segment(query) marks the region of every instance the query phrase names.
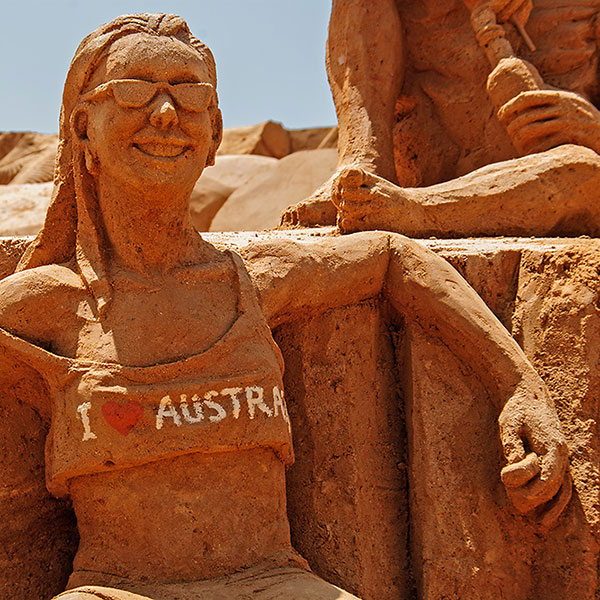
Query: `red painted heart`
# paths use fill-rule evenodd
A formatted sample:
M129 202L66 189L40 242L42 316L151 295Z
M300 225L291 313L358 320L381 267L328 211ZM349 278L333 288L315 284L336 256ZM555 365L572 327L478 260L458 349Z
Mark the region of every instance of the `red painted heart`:
M115 402L111 401L102 405L102 413L106 422L123 436L127 436L140 420L143 415L143 408L140 403L133 401L128 402L126 405L122 406Z

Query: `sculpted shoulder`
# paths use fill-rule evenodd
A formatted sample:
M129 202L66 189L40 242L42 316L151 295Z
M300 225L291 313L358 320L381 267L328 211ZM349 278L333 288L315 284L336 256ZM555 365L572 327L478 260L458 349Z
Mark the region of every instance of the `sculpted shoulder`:
M87 295L86 289L79 275L70 268L62 265L46 265L14 274L0 281L0 327L31 342L46 347L53 346L57 339L63 337L66 330L75 328L77 317L77 310L80 303Z
M257 236L233 235L227 238L227 242L242 258L256 290L263 313L271 327L276 327L287 320L297 318L302 314L320 312L343 305L356 303L379 295L382 289L389 258L389 234L380 231L359 233L345 236L317 236L314 232L300 231L293 232L275 231L262 233ZM207 239L218 244L221 240L216 233Z

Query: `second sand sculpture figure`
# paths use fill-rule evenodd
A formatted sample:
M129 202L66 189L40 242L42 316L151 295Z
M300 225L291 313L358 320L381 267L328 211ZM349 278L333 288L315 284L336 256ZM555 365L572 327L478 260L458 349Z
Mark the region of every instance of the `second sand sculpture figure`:
M315 240L302 251L276 238L254 254L270 258L256 290L239 256L205 243L190 223L188 200L197 177L214 158L223 130L216 95L215 65L209 49L192 36L182 18L171 15L133 15L116 19L93 32L80 44L69 71L63 97L57 179L45 226L23 256L16 273L0 282L0 342L4 350L42 375L50 396L21 397L51 422L46 459L47 486L55 495L71 497L81 538L65 599L178 599L215 598L322 599L355 597L315 576L291 546L285 496L285 469L293 460L291 428L284 398L281 356L268 327L301 311L320 311L368 297L384 297L397 318L426 327L480 374L495 401L506 464L501 478L518 512L537 512L546 527L555 522L571 497L565 442L548 391L515 342L469 286L446 262L401 236L374 234ZM478 599L510 586L498 547L488 558L495 582L475 589ZM466 599L472 584L463 580L457 584ZM436 564L423 566L424 577L435 572ZM482 488L480 503L494 502ZM436 596L434 576L430 596Z
M340 127L338 173L310 199L287 210L282 219L286 225L334 224L337 214L339 227L345 232L379 229L399 232L413 237L532 236L600 235L600 211L596 196L600 185L600 113L593 103L598 101L596 0L568 4L546 0L451 0L447 2L380 0L368 4L355 0L334 0L329 32L327 66ZM515 53L515 46L525 47L520 30L531 46L524 25L531 30L538 49L521 50L532 62L525 61Z

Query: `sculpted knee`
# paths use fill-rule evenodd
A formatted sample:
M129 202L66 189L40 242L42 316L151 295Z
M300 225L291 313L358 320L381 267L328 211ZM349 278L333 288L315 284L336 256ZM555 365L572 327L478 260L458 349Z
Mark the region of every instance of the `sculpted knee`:
M88 591L81 589L75 589L63 593L55 597L53 600L90 600L97 599L102 597L92 591Z
M576 200L572 195L577 191L585 193L580 200L588 207L594 205L592 200L595 196L598 182L600 178L600 155L590 148L581 145L567 144L546 151L523 158L518 160L522 166L530 168L531 175L535 180L541 177L545 181L553 181L553 186L563 190L568 190L570 201Z
M101 587L91 586L85 586L66 591L57 596L52 600L150 600L141 596L127 592Z
M600 170L600 157L597 152L585 146L569 144L567 144L548 151L559 154L564 162L574 165L590 166L596 169Z

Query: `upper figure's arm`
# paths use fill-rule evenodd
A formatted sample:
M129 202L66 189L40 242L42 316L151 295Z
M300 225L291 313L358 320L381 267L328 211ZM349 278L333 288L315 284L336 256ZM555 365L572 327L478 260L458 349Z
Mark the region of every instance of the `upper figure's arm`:
M501 23L505 23L516 19L521 25L525 25L529 17L533 7L533 0L462 0L467 8L471 11L477 6L484 4L489 4L496 14L497 20Z

